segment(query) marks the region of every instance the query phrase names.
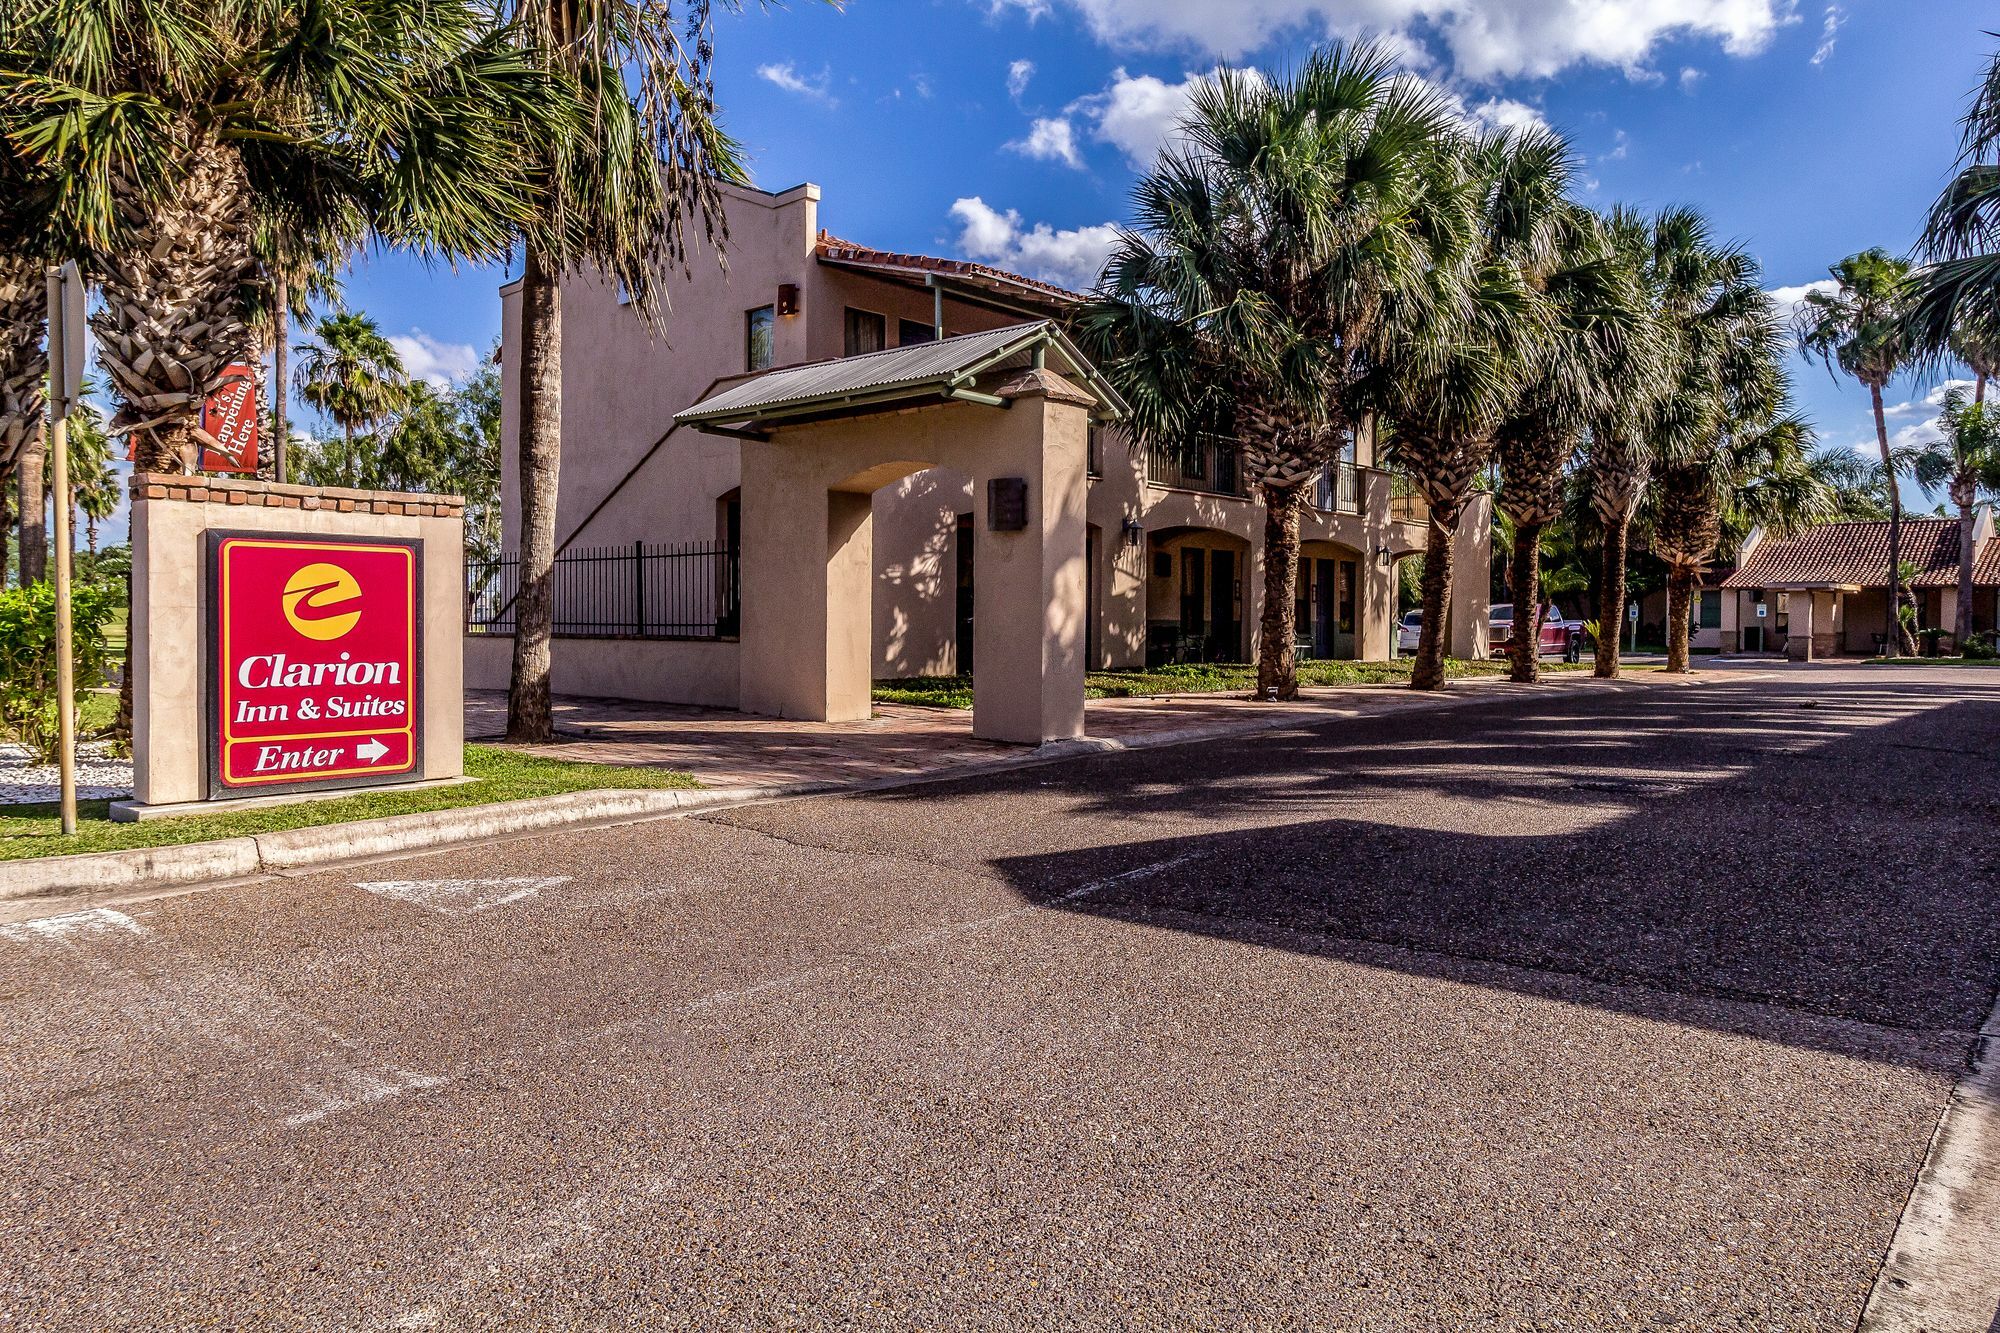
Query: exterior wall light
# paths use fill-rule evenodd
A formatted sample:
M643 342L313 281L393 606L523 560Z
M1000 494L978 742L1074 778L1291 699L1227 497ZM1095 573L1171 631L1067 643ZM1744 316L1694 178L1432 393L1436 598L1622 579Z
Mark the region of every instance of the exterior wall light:
M783 283L778 286L775 305L777 316L792 316L799 313L799 286L793 283Z
M1122 528L1125 546L1137 548L1143 540L1145 530L1143 525L1136 518L1128 517L1124 521Z
M1378 566L1384 569L1390 568L1392 564L1392 556L1389 548L1378 548L1376 554Z

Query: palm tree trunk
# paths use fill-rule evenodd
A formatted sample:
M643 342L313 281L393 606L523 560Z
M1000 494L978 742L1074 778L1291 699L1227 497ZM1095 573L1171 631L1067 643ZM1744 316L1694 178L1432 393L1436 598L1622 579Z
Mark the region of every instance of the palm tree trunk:
M556 518L561 442L562 316L560 284L537 247L529 243L526 248L522 284L522 345L519 426L519 463L521 555L506 739L519 742L544 742L554 739L550 677Z
M1297 697L1295 628L1300 525L1303 496L1297 487L1265 488L1264 602L1261 613L1257 691L1259 699L1270 699L1289 700Z
M1508 649L1512 662L1510 677L1516 683L1535 683L1539 677L1539 540L1545 525L1539 523L1516 525L1511 567L1511 578L1514 610L1513 633Z
M1446 625L1450 604L1450 582L1453 562L1456 522L1447 528L1434 513L1427 529L1427 540L1421 584L1421 619L1418 649L1412 671L1410 687L1417 690L1435 690L1441 688L1445 682Z
M1620 671L1620 633L1624 623L1626 599L1626 570L1629 540L1629 522L1621 521L1606 526L1601 554L1598 629L1594 653L1593 673L1598 679L1617 679Z
M1670 673L1685 674L1689 672L1690 652L1690 610L1694 579L1693 567L1677 563L1670 568L1668 584L1667 631L1668 649L1666 670Z
M46 484L46 443L38 442L21 452L16 470L18 489L20 584L25 587L47 577Z
M1976 493L1973 489L1954 486L1958 511L1959 533L1958 572L1953 627L1955 646L1961 654L1972 633L1973 583L1973 557L1972 540L1975 520L1974 507Z
M273 324L275 335L273 352L272 403L274 479L281 484L288 481L289 474L287 453L289 440L288 387L289 283L281 270L275 277Z
M0 586L4 586L8 562L8 546L13 532L14 522L12 491L12 481L15 464L10 464L4 470L0 470Z
M99 527L98 519L94 516L86 516L85 522L87 538L87 549L94 559L98 555Z
M1888 578L1888 622L1885 628L1884 654L1893 655L1903 651L1903 628L1901 614L1901 575L1900 571L1901 507L1899 489L1886 424L1881 384L1870 383L1871 399L1885 481L1890 517L1890 548Z
M1975 391L1973 401L1975 405L1983 404L1987 381L1987 375L1985 371L1975 371Z

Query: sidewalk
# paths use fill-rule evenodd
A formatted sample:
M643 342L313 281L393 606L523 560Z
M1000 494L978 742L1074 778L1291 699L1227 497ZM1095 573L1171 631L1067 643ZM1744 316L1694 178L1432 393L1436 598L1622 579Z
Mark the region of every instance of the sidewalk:
M558 697L555 706L558 743L518 747L530 753L576 762L667 767L691 773L706 787L721 788L822 784L859 785L929 774L1034 754L1032 748L979 740L971 736L972 711L877 702L871 720L848 723L788 721L718 709L602 699ZM1418 694L1403 687L1378 685L1308 688L1295 703L1263 704L1238 694L1195 694L1088 700L1086 707L1087 736L1117 746L1156 744L1204 733L1421 709L1513 694L1522 688L1498 679L1458 680L1436 694ZM505 695L495 690L467 693L467 740L498 740L505 728ZM1548 676L1538 690L1605 688L1583 672ZM1641 674L1619 684L1645 680Z

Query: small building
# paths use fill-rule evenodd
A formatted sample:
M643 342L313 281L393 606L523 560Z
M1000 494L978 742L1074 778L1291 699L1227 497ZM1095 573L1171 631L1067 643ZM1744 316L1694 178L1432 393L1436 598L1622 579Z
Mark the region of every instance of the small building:
M1885 521L1826 522L1785 538L1754 530L1738 553L1736 569L1705 583L1698 596L1693 646L1723 652L1781 652L1797 660L1841 654L1875 654L1888 631L1889 523ZM1919 627L1953 628L1959 565L1959 524L1955 518L1906 518L1902 524L1901 556L1916 571L1909 583L1916 593ZM1996 541L1991 507L1980 509L1974 527L1975 573L1974 632L1990 631L2000 620L2000 541Z
M762 560L748 556L743 441L688 412L746 380L970 336L1066 325L1082 295L971 261L887 251L840 239L819 226L820 188L806 183L778 193L725 185L728 269L707 248L690 245L689 271L664 277L668 331L655 339L615 285L586 275L564 280L563 445L557 511L555 688L566 692L706 703L731 703L727 671L695 666L691 699L679 639L735 640L756 589L738 576ZM1083 606L1048 608L1048 623L1080 623L1087 668L1128 668L1179 660L1254 661L1263 595L1264 507L1250 495L1234 440L1188 440L1171 449L1139 449L1094 389L1080 565ZM964 466L932 464L890 475L870 491L872 546L869 670L876 678L961 673L975 658L976 521L987 501ZM1296 593L1300 650L1314 657L1384 659L1395 655L1397 562L1424 549L1428 519L1421 500L1378 462L1371 430L1361 429L1325 467L1309 494ZM1463 655L1482 645L1487 607L1488 509L1480 496L1461 523L1450 644ZM470 684L504 685L511 600L505 569L474 572L467 651ZM504 547L516 550L521 299L516 283L502 288ZM874 409L880 423L911 407L901 401ZM1089 367L1071 366L1062 373L1088 385Z

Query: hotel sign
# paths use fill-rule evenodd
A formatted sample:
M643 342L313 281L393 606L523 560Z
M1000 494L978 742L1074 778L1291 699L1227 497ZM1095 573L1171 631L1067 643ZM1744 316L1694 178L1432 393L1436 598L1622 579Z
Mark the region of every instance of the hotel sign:
M339 788L409 780L421 768L421 542L210 531L208 538L208 797L212 799L268 792Z

